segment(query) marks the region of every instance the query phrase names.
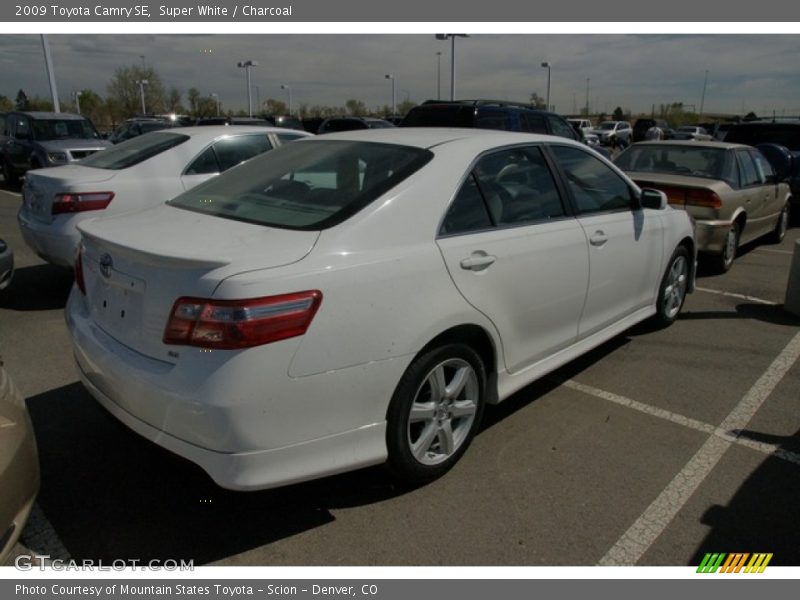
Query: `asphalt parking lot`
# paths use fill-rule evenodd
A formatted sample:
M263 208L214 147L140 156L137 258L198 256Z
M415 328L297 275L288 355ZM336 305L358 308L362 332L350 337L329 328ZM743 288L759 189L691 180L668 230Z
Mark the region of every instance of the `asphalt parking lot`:
M14 249L17 269L13 286L0 300L0 350L7 369L27 400L39 443L42 483L37 510L22 539L33 551L78 559L183 559L225 565L698 565L705 552L772 552L772 565L800 565L800 527L796 515L800 499L800 321L781 310L793 250L800 228L791 228L783 244L746 246L728 275L701 275L676 324L663 331L640 325L486 412L483 428L465 457L445 478L414 491L396 488L380 467L275 490L238 494L217 488L199 468L139 438L100 408L78 382L62 313L73 280L70 272L44 264L23 244L15 221L20 192L0 184L0 236Z

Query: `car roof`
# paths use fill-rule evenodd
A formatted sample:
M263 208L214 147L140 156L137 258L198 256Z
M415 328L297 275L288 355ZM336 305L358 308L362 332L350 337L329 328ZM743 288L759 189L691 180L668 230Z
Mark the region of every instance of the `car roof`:
M679 146L689 148L717 148L722 149L745 148L749 148L751 147L743 144L731 143L719 141L691 141L669 140L663 141L649 141L637 143L630 147L634 147L647 145L656 146Z
M35 119L51 119L74 120L86 120L85 116L72 113L37 111L14 111L8 114L20 114L28 116Z
M518 143L553 142L569 144L584 148L584 144L565 138L550 135L513 132L508 131L471 128L404 127L378 129L356 130L325 134L318 139L322 142L329 140L341 140L384 143L411 146L421 148L428 148L460 140L469 140L478 147L485 149Z
M295 132L304 136L311 135L305 131L279 127L248 125L210 125L212 126L195 127L197 126L176 127L158 131L155 133L168 134L183 134L195 139L206 139L210 140L231 135L253 133L272 133L285 134L288 132Z

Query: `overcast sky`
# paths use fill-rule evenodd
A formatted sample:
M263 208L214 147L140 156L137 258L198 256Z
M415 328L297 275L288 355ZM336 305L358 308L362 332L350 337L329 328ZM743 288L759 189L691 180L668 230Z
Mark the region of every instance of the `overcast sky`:
M527 101L531 93L546 94L547 69L540 67L542 60L552 63L551 103L563 114L585 106L588 77L591 110L611 111L618 105L636 112L649 111L652 104L679 102L700 107L705 71L709 70L704 111L736 113L754 111L758 114L800 115L800 77L797 59L800 43L799 35L602 35L480 34L456 41L456 96L460 98L494 98ZM195 86L202 94L218 93L224 108L247 108L244 71L236 68L237 61L253 59L261 64L251 72L262 101L269 97L287 100L281 83L292 87L293 103L342 105L349 97L364 101L369 108L391 103L391 82L383 77L388 73L395 75L397 102L407 97L416 102L437 96L437 51L441 51L441 97L449 98L450 42L437 41L433 35L255 35L247 34L229 35L98 35L50 34L49 39L60 97L64 99L75 90L89 88L105 96L106 86L117 67L141 64L141 57L158 72L167 88L178 87L186 104L186 90ZM30 95L50 96L39 35L0 35L0 93L13 99L20 88Z

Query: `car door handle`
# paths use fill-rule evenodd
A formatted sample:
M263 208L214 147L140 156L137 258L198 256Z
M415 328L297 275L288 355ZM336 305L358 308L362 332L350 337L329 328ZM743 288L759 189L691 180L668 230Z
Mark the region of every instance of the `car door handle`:
M608 236L602 231L598 229L590 238L590 243L594 246L603 246L608 240Z
M491 255L481 252L474 252L471 256L460 261L460 265L462 269L476 271L481 271L487 268L496 261L496 256Z

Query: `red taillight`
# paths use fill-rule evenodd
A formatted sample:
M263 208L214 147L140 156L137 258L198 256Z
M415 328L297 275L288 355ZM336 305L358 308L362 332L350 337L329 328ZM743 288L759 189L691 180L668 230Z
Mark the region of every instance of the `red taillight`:
M693 189L686 189L686 204L688 205L712 208L721 208L722 204L722 200L716 193L711 190L705 189Z
M289 294L242 300L214 300L186 297L179 298L174 304L162 339L166 344L187 345L220 349L238 349L261 345L305 334L321 303L322 294L318 289Z
M81 292L85 297L86 291L82 263L82 249L80 245L77 251L74 268L75 280L78 287Z
M114 192L93 192L89 193L66 193L56 194L51 211L53 215L105 209L114 197Z

